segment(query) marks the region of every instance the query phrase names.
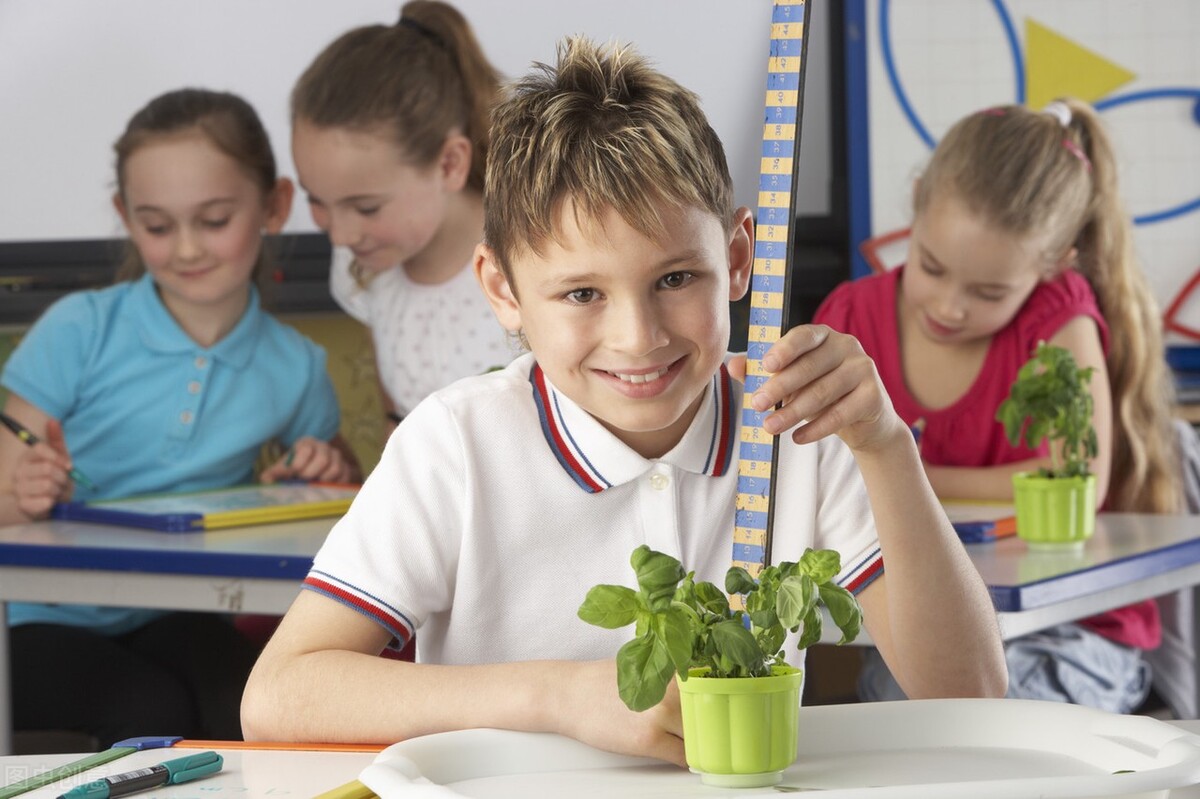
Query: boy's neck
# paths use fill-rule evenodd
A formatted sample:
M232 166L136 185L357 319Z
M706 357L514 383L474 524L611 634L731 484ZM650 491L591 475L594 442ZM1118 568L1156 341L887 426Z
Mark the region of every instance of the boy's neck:
M429 243L422 251L404 263L403 267L409 279L416 283L434 285L446 282L454 277L470 263L476 245L483 237L483 207L481 194L470 190L464 190L455 194L449 199L443 223Z
M617 428L596 416L599 422L625 444L644 458L651 460L661 458L676 447L680 443L690 427L707 393L707 387L696 398L679 418L666 428L648 431L631 431Z

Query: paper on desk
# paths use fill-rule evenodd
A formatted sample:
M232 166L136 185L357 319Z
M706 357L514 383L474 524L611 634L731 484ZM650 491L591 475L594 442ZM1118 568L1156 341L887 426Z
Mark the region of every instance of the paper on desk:
M375 763L365 768L360 774L358 780L380 797L397 797L402 796L406 799L462 799L462 795L453 789L432 782L421 774L421 769L409 759L399 755L392 755L383 763Z

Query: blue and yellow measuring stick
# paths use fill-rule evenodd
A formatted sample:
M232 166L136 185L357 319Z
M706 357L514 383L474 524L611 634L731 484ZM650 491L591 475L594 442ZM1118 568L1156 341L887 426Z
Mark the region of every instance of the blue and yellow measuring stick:
M786 330L794 245L794 227L809 7L803 0L775 0L773 6L752 275L745 390L745 397L751 397L769 377L762 367L762 357ZM761 427L766 413L746 406L742 416L732 564L743 567L754 577L771 561L774 486L772 479L778 459L775 437ZM734 596L730 602L740 607L741 596Z

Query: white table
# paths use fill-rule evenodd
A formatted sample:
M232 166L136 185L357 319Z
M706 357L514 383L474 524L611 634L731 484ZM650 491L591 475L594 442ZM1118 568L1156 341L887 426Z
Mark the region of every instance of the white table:
M136 795L145 799L233 794L250 799L290 796L310 796L342 786L358 777L361 771L377 758L374 752L267 750L239 745L235 749L218 746L217 750L225 759L224 768L219 774L180 786L167 787ZM80 759L83 754L0 756L0 785L12 783ZM200 751L196 749L167 748L136 752L88 772L88 779L144 767ZM79 784L85 778L80 776L22 794L29 799L51 799L60 794L64 787ZM713 790L702 787L695 778L688 775L674 775L668 766L660 769L675 777L670 786L682 784L695 786L691 794L697 796L713 795ZM1171 789L1169 799L1197 799L1200 795L1200 786ZM1194 734L1200 734L1200 721L1168 722ZM769 788L751 792L736 792L739 796L748 793L779 796ZM675 790L663 796L677 796L681 791Z
M198 533L167 533L74 522L52 521L0 528L0 619L8 601L63 602L178 610L282 614L288 609L334 519L318 519ZM1101 514L1095 537L1079 551L1035 552L1017 538L967 546L969 554L990 589L1006 639L1200 583L1200 517L1123 514ZM11 714L8 691L0 691L0 755L11 751ZM9 682L7 623L0 623L0 687Z

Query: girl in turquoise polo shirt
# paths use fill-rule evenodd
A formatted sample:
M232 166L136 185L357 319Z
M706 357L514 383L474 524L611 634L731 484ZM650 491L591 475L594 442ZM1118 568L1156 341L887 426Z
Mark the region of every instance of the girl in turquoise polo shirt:
M4 410L42 440L31 448L8 434L0 438L0 525L44 519L56 502L219 488L255 480L255 463L263 443L278 442L290 453L257 476L267 482L283 478L346 481L358 479L357 466L338 438L339 410L320 347L261 311L253 277L263 269L263 235L279 233L290 212L293 190L290 180L278 178L269 139L252 107L231 94L191 89L162 94L136 113L115 145L117 190L112 200L130 236L129 253L114 287L72 294L53 304L30 330L5 366L0 382L10 392ZM14 724L17 729L65 729L91 733L102 748L119 739L158 731L198 738L237 739L239 695L256 652L224 619L210 614L173 614L129 608L13 604L10 609ZM88 476L88 483L71 481L70 469Z

